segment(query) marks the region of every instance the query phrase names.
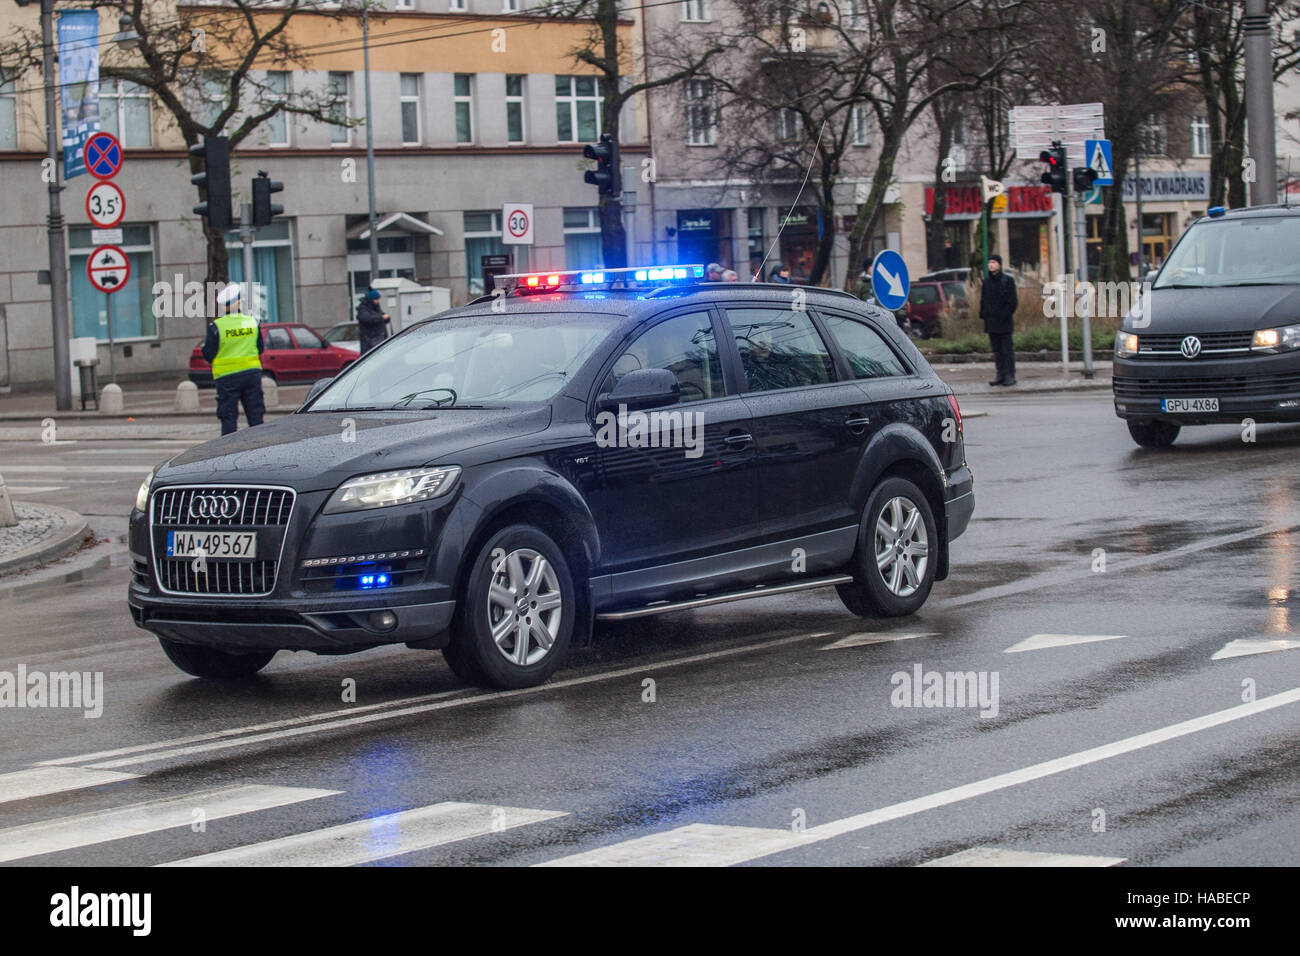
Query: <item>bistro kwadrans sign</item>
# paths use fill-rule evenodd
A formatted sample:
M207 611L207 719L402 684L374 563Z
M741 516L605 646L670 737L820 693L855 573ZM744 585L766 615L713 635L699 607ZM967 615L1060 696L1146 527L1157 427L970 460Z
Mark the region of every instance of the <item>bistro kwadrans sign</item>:
M1010 217L1038 217L1050 215L1053 210L1051 189L1045 185L1008 186L1005 195L1007 200L1005 211L998 210L994 215ZM945 219L966 219L978 217L982 212L982 203L979 185L949 185L946 189ZM928 217L933 211L934 189L931 185L925 189L925 213Z

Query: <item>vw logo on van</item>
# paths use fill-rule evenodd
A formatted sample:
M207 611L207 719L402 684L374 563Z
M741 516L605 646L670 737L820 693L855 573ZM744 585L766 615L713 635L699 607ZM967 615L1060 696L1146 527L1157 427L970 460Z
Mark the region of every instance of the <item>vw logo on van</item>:
M190 518L217 519L227 519L232 518L240 512L240 501L236 495L198 495L193 497L188 506L188 513Z
M1180 351L1183 356L1188 359L1194 359L1199 355L1202 347L1200 339L1194 335L1188 335L1180 342Z

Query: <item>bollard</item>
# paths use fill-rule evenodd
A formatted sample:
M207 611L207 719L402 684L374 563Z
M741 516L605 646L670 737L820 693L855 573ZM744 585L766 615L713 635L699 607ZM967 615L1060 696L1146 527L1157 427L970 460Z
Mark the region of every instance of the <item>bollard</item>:
M174 405L174 411L184 413L196 413L200 411L198 388L194 382L186 380L179 383L177 387Z
M124 403L122 389L116 384L110 384L103 387L100 398L100 411L104 413L122 413L124 409Z
M4 482L3 475L0 475L0 528L5 527L12 527L17 525L17 520L8 491Z
M279 405L278 392L278 387L275 381L271 376L262 375L262 386L264 405L268 411L275 409Z

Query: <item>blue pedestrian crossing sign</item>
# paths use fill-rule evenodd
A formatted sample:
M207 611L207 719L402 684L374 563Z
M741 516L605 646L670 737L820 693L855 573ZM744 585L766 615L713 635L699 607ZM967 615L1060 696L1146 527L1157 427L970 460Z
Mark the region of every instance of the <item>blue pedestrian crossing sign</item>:
M871 268L872 289L876 299L885 308L890 311L896 311L906 303L910 285L909 274L904 260L898 252L891 250L882 250L873 260Z
M1114 186L1111 141L1104 139L1097 140L1085 140L1085 155L1087 166L1097 173L1093 184L1097 186Z

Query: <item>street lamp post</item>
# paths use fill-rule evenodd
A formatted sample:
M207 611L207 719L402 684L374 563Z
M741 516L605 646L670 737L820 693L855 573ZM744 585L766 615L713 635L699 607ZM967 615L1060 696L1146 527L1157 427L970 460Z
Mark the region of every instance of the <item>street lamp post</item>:
M363 26L363 57L364 79L368 200L369 240L369 257L370 279L372 286L378 272L378 253L376 227L375 173L371 96L368 19L368 0L362 0Z
M1274 134L1273 65L1271 26L1265 0L1246 0L1246 13L1244 21L1247 112L1250 152L1255 164L1255 179L1250 188L1250 205L1257 205L1277 203L1276 155Z
M68 288L65 224L61 213L60 194L63 188L59 159L60 148L58 115L54 74L53 0L41 0L41 19L46 132L46 158L48 165L48 247L51 290L51 318L56 407L57 411L68 411L72 409L71 369L69 343Z

